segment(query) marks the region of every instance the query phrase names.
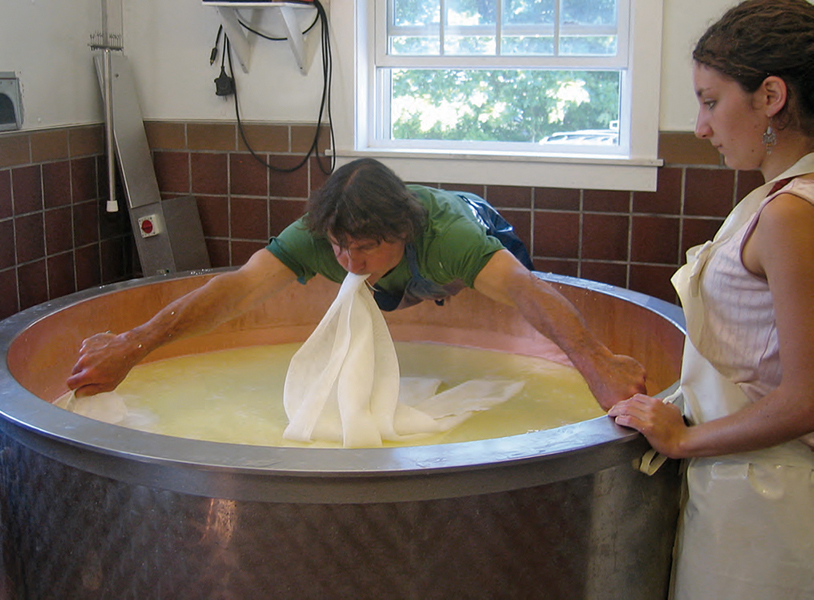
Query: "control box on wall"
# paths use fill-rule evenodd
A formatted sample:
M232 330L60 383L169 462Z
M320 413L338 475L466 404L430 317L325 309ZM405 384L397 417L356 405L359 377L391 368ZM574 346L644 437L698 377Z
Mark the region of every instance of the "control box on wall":
M22 102L19 80L14 72L0 72L0 131L15 130L20 129L23 123Z

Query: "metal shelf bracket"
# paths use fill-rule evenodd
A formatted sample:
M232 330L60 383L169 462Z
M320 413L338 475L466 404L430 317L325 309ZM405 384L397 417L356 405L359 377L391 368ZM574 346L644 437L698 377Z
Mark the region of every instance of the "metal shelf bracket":
M252 21L255 22L259 16L257 10L273 10L280 17L286 33L286 37L300 72L306 76L312 63L319 37L312 32L303 34L296 13L304 9L315 10L311 3L300 3L277 1L234 2L226 0L203 0L203 4L216 6L221 16L224 30L227 35L244 72L248 74L255 41L257 36L250 32L246 32L238 20L238 9L252 9Z

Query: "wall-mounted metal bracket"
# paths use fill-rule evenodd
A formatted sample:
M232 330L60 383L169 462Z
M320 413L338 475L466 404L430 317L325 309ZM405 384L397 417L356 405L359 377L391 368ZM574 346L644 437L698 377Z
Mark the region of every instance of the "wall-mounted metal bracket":
M275 11L283 24L288 42L301 73L307 75L314 56L319 37L315 32L303 33L297 15L298 11L306 10L315 11L314 6L310 2L256 1L202 0L203 4L217 7L221 16L224 30L228 37L244 72L248 73L256 35L250 32L246 32L239 22L237 10L242 9L251 9L253 23L258 19L258 11L265 10Z

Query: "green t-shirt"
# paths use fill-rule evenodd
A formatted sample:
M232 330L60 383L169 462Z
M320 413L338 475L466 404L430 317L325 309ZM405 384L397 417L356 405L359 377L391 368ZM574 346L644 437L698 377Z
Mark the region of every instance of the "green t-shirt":
M486 234L485 229L476 219L468 206L456 193L410 184L408 188L428 211L428 219L424 231L413 242L421 276L443 286L458 283L473 288L474 280L495 252L504 247L499 240ZM301 283L305 283L317 273L337 283L343 282L347 273L337 260L327 239L314 237L308 232L301 219L289 225L279 236L271 239L267 249L295 273ZM377 287L392 294L400 296L411 277L406 255L397 266L377 282Z

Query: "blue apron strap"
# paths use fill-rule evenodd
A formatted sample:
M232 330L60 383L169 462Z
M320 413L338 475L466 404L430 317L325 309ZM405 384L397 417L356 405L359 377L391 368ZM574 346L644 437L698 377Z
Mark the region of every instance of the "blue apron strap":
M515 232L512 226L485 200L473 194L458 192L455 194L467 204L480 224L486 229L486 233L498 239L529 271L534 269L533 263L525 245Z
M406 244L405 253L411 274L410 278L403 293L400 297L379 289L374 286L373 291L374 299L381 310L389 312L403 306L411 306L425 300L433 300L439 305L443 305L444 299L450 296L450 292L440 285L425 278L420 274L415 247L411 244Z
M392 311L400 307L412 306L424 300L433 300L439 305L443 305L444 299L450 296L451 292L440 285L423 277L420 273L415 247L411 244L406 244L405 251L411 275L404 292L401 297L373 287L374 298L381 310ZM456 195L466 203L479 223L483 226L487 234L497 238L528 270L533 270L533 263L524 244L512 227L496 210L483 199L475 195L456 191Z

